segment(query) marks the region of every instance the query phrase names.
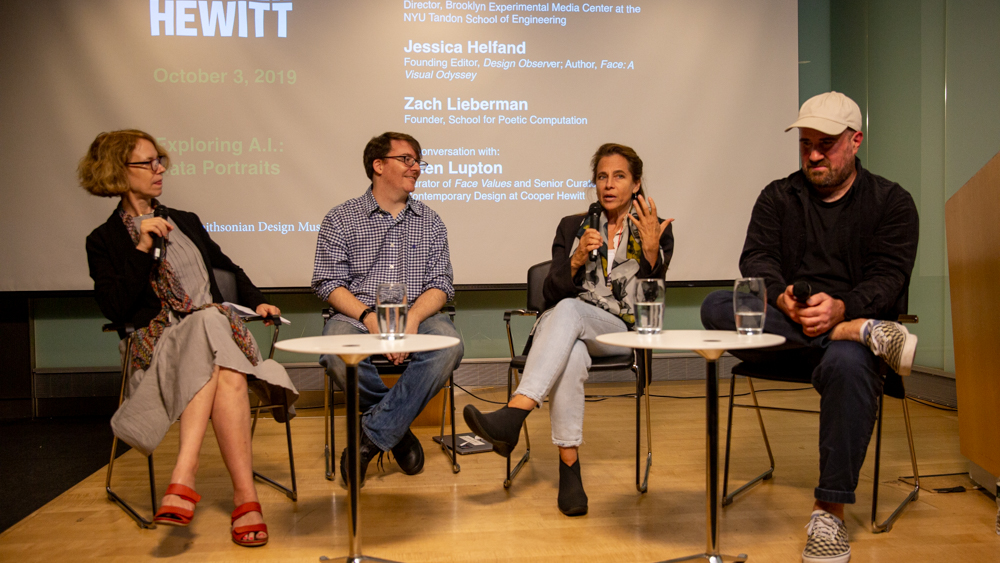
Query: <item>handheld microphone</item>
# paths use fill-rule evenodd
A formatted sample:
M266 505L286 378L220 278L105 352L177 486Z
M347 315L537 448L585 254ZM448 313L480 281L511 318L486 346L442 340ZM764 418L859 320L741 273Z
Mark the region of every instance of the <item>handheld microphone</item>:
M810 284L805 281L798 281L793 284L793 294L797 302L804 304L811 296L813 292Z
M153 234L153 259L158 263L162 261L166 253L166 238ZM157 205L152 216L161 218L165 220L168 218L168 209L163 205Z
M599 225L600 215L602 211L600 204L595 202L596 203L592 203L588 211L589 215L589 221L590 227L599 230ZM590 261L597 261L599 254L599 249L595 249L590 252Z

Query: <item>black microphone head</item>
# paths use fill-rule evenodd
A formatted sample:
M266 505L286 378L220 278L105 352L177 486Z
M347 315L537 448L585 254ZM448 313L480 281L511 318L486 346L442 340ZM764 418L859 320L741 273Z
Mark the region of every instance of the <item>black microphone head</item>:
M599 222L599 218L603 210L600 204L595 202L591 204L588 210L588 216L591 221L591 228L598 228L596 222Z
M164 258L166 251L166 239L153 234L154 243L152 255L155 261L159 262ZM154 209L153 216L164 219L168 219L168 208L161 204Z
M805 281L798 281L793 284L793 294L796 300L801 303L805 303L812 294L812 289L810 284Z
M599 229L600 215L602 213L603 209L599 203L595 202L590 205L588 212L588 219L590 228ZM589 258L593 261L597 260L599 253L597 249L590 250Z

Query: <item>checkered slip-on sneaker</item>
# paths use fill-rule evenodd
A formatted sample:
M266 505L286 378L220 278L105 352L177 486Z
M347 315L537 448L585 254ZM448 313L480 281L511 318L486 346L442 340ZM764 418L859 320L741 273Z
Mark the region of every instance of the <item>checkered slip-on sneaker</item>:
M821 510L815 510L812 514L810 523L806 526L808 537L802 556L803 563L846 563L850 560L851 552L845 525L841 520L829 513Z
M901 324L889 321L873 320L868 320L864 325L861 332L862 339L875 355L880 357L897 373L902 376L908 375L912 368L917 342L917 336L909 333L907 329Z

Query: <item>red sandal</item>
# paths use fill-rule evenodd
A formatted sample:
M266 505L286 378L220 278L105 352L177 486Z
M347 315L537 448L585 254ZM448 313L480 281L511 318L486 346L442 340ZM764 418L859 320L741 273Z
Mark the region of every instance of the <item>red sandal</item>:
M194 510L175 506L163 505L156 513L153 521L157 524L184 527L189 525L194 515ZM182 484L174 483L168 486L164 495L176 495L187 501L197 504L202 497L192 489Z
M254 532L262 532L267 533L267 525L263 523L249 525L236 527L231 530L233 542L241 546L248 547L258 547L267 544L269 536L263 539L244 540L243 538L246 534ZM248 502L237 507L232 513L231 518L232 523L244 515L250 512L257 512L262 514L261 505L257 502Z

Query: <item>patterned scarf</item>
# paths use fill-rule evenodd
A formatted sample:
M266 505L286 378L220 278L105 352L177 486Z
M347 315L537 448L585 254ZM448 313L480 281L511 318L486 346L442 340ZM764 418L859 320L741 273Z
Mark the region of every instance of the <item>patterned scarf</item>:
M243 322L234 311L219 304L211 303L195 307L169 262L164 255L158 267L151 272L150 279L151 286L162 304L162 309L148 326L135 330L138 337L131 360L132 369L147 370L152 360L154 346L164 331L170 324L170 311L187 314L213 306L229 318L233 340L251 363L257 365L258 352L254 340ZM131 216L119 204L118 212L134 243L138 245L140 233ZM154 200L154 206L159 204Z
M609 266L608 262L609 236L607 215L601 214L598 229L602 237L602 245L599 251L600 261L588 261L585 266L585 272L583 284L584 291L577 296L580 299L618 316L630 327L635 323L634 311L639 261L642 254L641 242L631 228L631 222L625 218L621 239L615 253L613 263ZM578 231L570 253L574 253L579 244L580 238L587 229L591 228L589 218L585 217Z

